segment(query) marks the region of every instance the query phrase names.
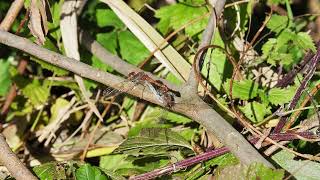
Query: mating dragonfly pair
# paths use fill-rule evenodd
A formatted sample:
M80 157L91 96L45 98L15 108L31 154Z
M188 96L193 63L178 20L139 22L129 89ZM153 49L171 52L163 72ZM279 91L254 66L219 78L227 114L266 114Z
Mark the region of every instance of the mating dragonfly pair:
M166 86L163 82L159 80L155 80L145 73L143 72L132 72L128 74L128 81L132 81L135 85L139 85L139 84L149 88L152 93L156 96L157 100L161 103L166 107L170 108L174 106L175 102L175 97L180 97L180 93L172 90ZM114 95L118 95L123 92L127 92L129 90L122 89L118 90L112 90L114 91L103 93L108 96L116 91L117 93Z

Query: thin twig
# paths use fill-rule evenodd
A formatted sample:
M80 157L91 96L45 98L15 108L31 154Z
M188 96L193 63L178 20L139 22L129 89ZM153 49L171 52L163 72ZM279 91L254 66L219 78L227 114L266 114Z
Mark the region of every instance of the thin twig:
M14 177L18 180L28 179L33 180L37 180L37 179L29 170L18 158L12 151L10 147L8 145L3 135L1 133L0 135L0 154L1 152L0 158L0 162L5 165L13 177Z
M0 29L2 30L9 31L14 21L18 15L24 4L24 0L15 0L11 5L5 17L1 23L0 25Z

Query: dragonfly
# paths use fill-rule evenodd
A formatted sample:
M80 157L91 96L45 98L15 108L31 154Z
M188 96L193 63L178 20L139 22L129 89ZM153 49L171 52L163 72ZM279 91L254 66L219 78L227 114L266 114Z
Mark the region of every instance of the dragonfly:
M159 80L155 80L152 78L147 74L143 72L132 72L128 74L128 79L125 81L130 81L134 83L134 86L139 85L139 84L149 88L150 91L156 96L157 100L161 103L166 107L171 108L174 106L175 102L175 97L180 97L180 93L176 91L172 90L161 81ZM134 87L130 88L122 89L118 90L114 89L110 91L107 90L103 92L104 96L110 96L112 93L114 97L122 93L124 93L128 91Z

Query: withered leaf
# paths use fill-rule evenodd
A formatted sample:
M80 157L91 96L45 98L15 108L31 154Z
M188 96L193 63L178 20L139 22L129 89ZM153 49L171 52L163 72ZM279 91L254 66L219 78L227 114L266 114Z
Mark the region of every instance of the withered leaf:
M47 14L47 12L50 19L51 15L49 10L48 12L49 5L48 1L44 0L31 0L30 9L30 20L28 26L33 36L36 37L36 43L39 44L43 45L45 41L45 35L46 35L48 31L47 20L48 22Z

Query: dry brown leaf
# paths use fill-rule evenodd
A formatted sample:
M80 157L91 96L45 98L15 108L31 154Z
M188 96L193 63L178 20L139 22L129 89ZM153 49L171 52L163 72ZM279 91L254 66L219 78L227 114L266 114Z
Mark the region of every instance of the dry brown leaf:
M48 12L48 16L51 17L50 13L48 10L49 6L48 1L44 0L31 0L30 9L30 20L28 26L33 36L37 38L36 43L39 44L43 45L45 41L45 35L46 35L48 31L47 22L48 21L47 14Z

